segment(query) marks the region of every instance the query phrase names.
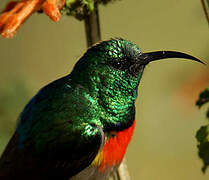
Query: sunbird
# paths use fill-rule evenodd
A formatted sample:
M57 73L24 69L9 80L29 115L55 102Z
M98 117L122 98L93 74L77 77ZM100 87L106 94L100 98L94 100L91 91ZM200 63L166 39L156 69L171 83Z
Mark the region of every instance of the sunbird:
M78 61L70 74L63 77L50 83L41 89L29 102L19 116L16 129L0 159L0 180L102 180L106 180L119 166L124 156L127 147L132 137L135 125L135 103L137 96L138 87L143 74L144 69L148 63L161 59L174 58L182 58L196 61L204 64L202 61L190 55L181 52L171 51L160 51L143 53L136 44L121 38L116 38L101 42L89 48L83 56Z

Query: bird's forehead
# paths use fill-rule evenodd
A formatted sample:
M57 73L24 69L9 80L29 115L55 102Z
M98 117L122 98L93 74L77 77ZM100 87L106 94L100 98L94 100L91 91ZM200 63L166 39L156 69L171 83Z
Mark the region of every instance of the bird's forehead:
M103 47L105 51L105 54L111 58L117 58L115 59L126 57L134 58L139 55L140 52L141 54L141 51L137 45L129 41L122 39L113 39L105 42Z

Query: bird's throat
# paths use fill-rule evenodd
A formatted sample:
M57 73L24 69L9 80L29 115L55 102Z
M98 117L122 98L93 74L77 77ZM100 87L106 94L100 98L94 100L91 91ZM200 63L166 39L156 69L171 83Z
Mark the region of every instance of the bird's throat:
M128 128L123 130L116 133L114 137L108 136L103 147L98 154L92 163L92 166L97 166L99 170L101 173L105 171L113 166L119 166L124 156L128 145L132 137L134 131L135 125L135 120L134 120L132 125Z

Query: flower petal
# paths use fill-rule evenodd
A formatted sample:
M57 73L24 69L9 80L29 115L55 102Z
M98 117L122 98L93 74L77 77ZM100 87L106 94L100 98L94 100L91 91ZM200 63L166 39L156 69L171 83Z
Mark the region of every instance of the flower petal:
M48 15L52 21L53 20L55 22L59 21L61 14L57 5L58 4L58 0L46 0L44 3L42 8L46 15Z
M60 11L63 7L65 4L66 0L21 0L20 2L14 1L9 2L6 7L0 15L0 33L3 37L8 38L9 38L15 35L18 29L30 15L36 11L40 10L42 8L46 15L48 15L53 21L57 22L60 18L61 14Z
M39 9L41 5L43 2L43 0L23 0L23 1L16 3L16 4L10 11L6 12L3 13L0 17L0 32L3 37L8 38L9 38L15 35L17 30L26 19L34 12Z

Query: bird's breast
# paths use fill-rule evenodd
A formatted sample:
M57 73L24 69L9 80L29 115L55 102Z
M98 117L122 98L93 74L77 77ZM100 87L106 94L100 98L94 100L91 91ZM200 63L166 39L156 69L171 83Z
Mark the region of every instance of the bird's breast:
M119 166L125 154L126 150L127 147L132 137L135 126L135 119L133 123L129 128L118 132L110 132L106 139L105 143L103 147L99 152L95 159L94 160L91 165L94 166L98 167L98 168L101 173L113 167L115 167Z

